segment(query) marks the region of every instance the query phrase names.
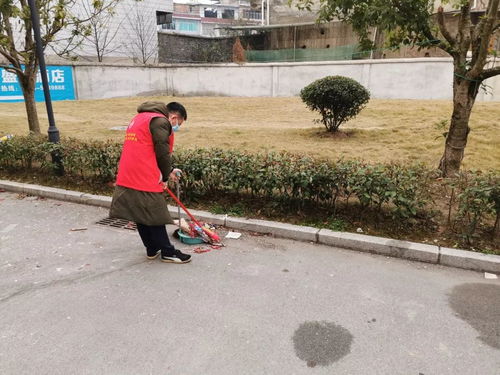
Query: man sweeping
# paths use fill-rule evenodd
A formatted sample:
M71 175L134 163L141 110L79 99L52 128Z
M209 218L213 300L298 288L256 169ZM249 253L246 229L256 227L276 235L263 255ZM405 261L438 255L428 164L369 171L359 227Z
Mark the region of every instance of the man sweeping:
M110 212L110 216L135 222L146 251L148 259L154 259L160 256L163 262L180 264L189 262L192 257L174 248L169 239L165 225L173 223L168 210L164 189L167 185L169 177L176 182L182 171L172 168L171 156L174 145L174 134L187 118L187 112L182 104L175 102L167 103L150 101L140 105L137 110L138 114L132 119L127 129L119 166Z

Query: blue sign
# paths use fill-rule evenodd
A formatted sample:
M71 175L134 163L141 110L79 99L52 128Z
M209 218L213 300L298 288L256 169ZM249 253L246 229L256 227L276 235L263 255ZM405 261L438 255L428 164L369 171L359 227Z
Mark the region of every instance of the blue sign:
M73 76L73 71L71 66L47 66L47 75L51 97L53 101L64 100L75 100L75 95ZM23 93L16 74L8 71L0 67L0 102L20 102L24 101ZM36 78L35 99L38 102L43 102L44 98L41 73L39 71Z

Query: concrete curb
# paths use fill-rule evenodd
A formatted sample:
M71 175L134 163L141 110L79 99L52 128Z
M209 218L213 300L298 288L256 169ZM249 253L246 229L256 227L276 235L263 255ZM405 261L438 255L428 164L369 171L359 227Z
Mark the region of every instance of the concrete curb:
M447 266L488 272L500 274L500 256L478 253L462 250L446 248L440 248L440 264Z
M337 232L329 230L262 220L247 219L222 215L215 215L204 211L190 210L192 214L201 221L205 221L232 229L244 230L267 234L289 239L312 242L358 251L441 265L484 272L488 272L500 274L500 256L473 252L411 242L345 232ZM21 193L77 203L109 208L111 204L111 197L88 194L62 189L22 183L0 180L0 188L8 191ZM169 206L169 211L173 217L177 217L178 209L174 206ZM181 212L181 217L186 217L185 213Z
M383 255L424 262L437 264L439 259L439 248L436 246L384 238L357 234L345 232L335 232L330 230L323 229L319 230L318 243L337 247L378 254Z
M274 235L274 236L297 240L302 241L317 242L317 236L319 229L310 227L293 225L284 223L261 220L253 219L247 219L235 217L227 217L225 226L229 228L249 231Z
M198 220L211 223L217 225L225 225L227 215L215 215L205 211L193 210L188 211ZM170 215L174 218L178 218L178 210L177 206L169 206L168 207ZM188 215L181 210L181 215L180 213L181 218L188 218Z

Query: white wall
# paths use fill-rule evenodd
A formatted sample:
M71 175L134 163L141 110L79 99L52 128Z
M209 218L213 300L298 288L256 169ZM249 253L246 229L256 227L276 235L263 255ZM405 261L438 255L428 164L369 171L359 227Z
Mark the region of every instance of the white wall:
M167 71L165 68L145 67L97 65L80 65L74 67L74 76L76 95L77 99L101 99L119 97L155 95L161 93L165 93L167 78Z
M451 59L443 58L422 58L418 59L404 59L298 63L246 64L240 66L236 64L166 65L151 67L107 65L75 65L75 80L78 98L83 99L144 95L148 93L159 93L182 96L242 96L246 97L267 96L297 96L303 87L315 80L330 75L341 75L353 78L369 89L373 98L402 99L452 99L452 86L453 68ZM487 95L481 91L477 100L500 101L500 75L485 81L493 95Z

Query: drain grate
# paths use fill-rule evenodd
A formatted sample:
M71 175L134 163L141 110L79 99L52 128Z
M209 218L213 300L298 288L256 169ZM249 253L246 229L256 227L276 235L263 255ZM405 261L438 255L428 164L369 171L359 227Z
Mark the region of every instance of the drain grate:
M137 230L136 223L125 220L116 218L108 218L110 217L102 219L96 222L96 224L104 226L112 227L122 229L124 229L136 231Z

